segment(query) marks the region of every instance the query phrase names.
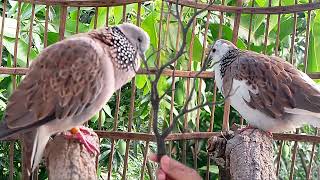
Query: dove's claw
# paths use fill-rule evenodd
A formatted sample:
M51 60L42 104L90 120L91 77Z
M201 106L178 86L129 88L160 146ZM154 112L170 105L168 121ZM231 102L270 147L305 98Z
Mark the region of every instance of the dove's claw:
M100 154L100 150L92 143L89 141L85 135L91 135L91 133L89 129L85 127L75 127L70 130L70 132L64 134L67 139L77 139L80 143L84 145L88 152L95 154L95 153Z
M91 135L92 134L89 128L88 128L84 126L80 126L79 129L83 134L87 135Z

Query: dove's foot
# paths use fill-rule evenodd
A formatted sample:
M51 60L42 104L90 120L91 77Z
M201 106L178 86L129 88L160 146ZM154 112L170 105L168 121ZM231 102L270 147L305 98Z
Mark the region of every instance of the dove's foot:
M239 129L238 130L239 135L240 134L244 131L248 129L254 129L252 130L259 129L255 127L250 125L247 125L246 127ZM266 131L261 130L268 136L268 137L273 138L273 136L272 132Z
M66 133L65 132L65 137L68 139L77 139L80 143L84 145L88 152L92 153L93 154L97 153L98 155L100 152L100 150L91 142L90 142L86 136L91 135L90 129L82 126L80 127L75 127L70 130Z

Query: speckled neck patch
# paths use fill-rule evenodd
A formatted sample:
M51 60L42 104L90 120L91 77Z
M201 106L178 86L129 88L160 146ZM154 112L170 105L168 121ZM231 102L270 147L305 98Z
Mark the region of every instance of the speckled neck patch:
M114 27L110 28L112 29L113 36L112 41L112 47L116 49L117 51L117 55L115 59L116 65L116 67L122 70L128 71L130 69L128 68L133 68L135 62L136 56L136 50L129 40L126 37L121 31L119 28L114 26Z
M229 66L236 58L240 52L238 49L231 49L233 50L229 50L222 58L220 64L220 71L221 77L224 77L225 73L226 70Z

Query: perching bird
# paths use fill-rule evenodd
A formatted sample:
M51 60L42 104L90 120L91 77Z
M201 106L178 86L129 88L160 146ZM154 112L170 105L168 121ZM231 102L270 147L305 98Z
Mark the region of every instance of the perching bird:
M132 24L125 23L117 26L104 28L92 31L88 33L79 34L56 43L44 49L33 62L28 73L14 92L9 99L7 107L2 124L0 126L0 139L23 134L22 137L28 141L33 143L30 161L30 169L33 171L40 161L45 147L51 135L67 130L80 125L87 121L102 108L116 90L125 84L134 77L140 65L141 59L145 59L145 53L149 46L149 37L147 33L140 28ZM80 142L86 142L81 133L86 133L85 129L81 129L77 132ZM84 144L89 151L96 151L89 142Z
M214 67L216 84L218 88L225 97L229 97L231 102L231 106L235 109L247 120L250 125L268 132L283 132L293 130L305 124L309 124L320 128L320 89L311 78L304 73L298 70L288 62L278 57L259 54L251 51L241 50L229 41L220 39L216 41L214 45L210 47L210 51L208 57Z

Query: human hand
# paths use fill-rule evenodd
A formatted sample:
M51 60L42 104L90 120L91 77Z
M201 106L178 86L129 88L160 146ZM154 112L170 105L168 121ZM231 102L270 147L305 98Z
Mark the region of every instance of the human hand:
M165 155L165 156L162 157L160 163L160 167L157 172L157 174L158 180L200 180L202 179L198 173L197 174L196 170L190 168L179 162L172 159ZM149 157L150 160L156 162L158 162L158 159L156 154L151 154Z

